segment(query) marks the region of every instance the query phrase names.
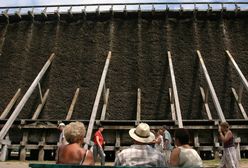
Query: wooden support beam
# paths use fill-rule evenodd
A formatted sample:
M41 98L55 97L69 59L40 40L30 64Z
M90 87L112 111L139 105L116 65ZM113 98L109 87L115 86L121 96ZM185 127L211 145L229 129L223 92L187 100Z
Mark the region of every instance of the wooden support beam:
M33 21L34 17L34 9L33 7L31 11L28 11L28 15L32 18Z
M208 103L208 98L207 94L208 96L208 91L205 92L203 88L201 87L200 86L200 90L202 97L203 101L205 110L207 114L209 120L210 120L214 119L212 117Z
M120 138L120 132L118 131L116 131L116 140L115 147L117 150L121 147Z
M19 8L18 11L15 12L15 14L20 20L22 18L21 13L21 8Z
M248 119L247 115L241 102L239 102L239 98L237 93L235 89L233 88L232 87L232 92L233 94L239 109L241 112L244 118L244 119Z
M88 126L86 135L84 148L87 149L88 149L88 145L90 142L91 137L94 126L96 116L100 100L100 99L103 89L105 82L106 77L108 70L109 65L110 63L111 55L111 51L109 51L108 54L105 64L100 81L100 82L97 93L93 107L89 124Z
M45 104L50 90L48 88L47 90L42 98L41 102L38 106L32 118L32 120L36 120L39 116L39 115Z
M180 106L179 99L178 95L176 82L175 77L172 61L171 54L169 50L168 52L168 58L170 71L171 79L172 87L172 91L174 99L175 104L175 108L177 116L177 120L178 122L179 128L183 128L183 124L182 119Z
M109 95L110 91L108 87L107 89L104 97L104 102L101 114L101 118L100 119L101 121L105 120L106 114L108 103Z
M21 90L20 88L19 88L9 103L5 109L2 113L0 117L0 119L5 119L16 102L19 96L20 96Z
M232 64L232 65L238 74L238 75L240 79L243 84L243 85L248 92L248 82L246 78L245 77L237 64L231 54L227 49L226 51L227 55L229 58Z
M77 88L75 93L71 104L66 117L66 120L70 120L73 112L74 110L75 105L79 94L80 89L78 88Z
M9 138L9 135L7 134L4 140L0 140L0 143L2 144L1 147L0 151L1 149L0 156L0 161L6 161L8 156L8 146L12 145L11 144L11 142Z
M72 7L70 7L68 11L68 15L72 17L73 16L72 11Z
M39 152L38 157L38 161L44 161L44 157L45 153L44 149L45 143L45 132L43 132L41 140L38 145L39 145Z
M6 10L2 11L2 15L6 18L7 21L9 19L8 10L10 9L7 8Z
M43 67L31 85L19 103L8 120L3 127L0 132L0 140L4 138L7 133L15 120L19 114L25 104L31 95L38 84L38 83L41 79L49 67L53 60L55 56L55 54L53 53Z
M28 132L26 131L24 131L22 141L20 143L20 149L21 147L20 152L20 161L25 161L26 159L26 146L28 139Z
M136 124L138 125L140 123L141 117L141 90L142 89L138 88L137 93L137 109L136 113L137 111L136 118Z
M173 95L172 90L173 89L169 88L169 95L171 108L172 120L175 121L176 121L176 117L175 108L174 99Z
M226 121L222 110L218 99L214 88L209 75L206 67L200 52L201 51L197 50L197 53L200 63L202 69L207 83L208 85L208 87L210 91L211 97L212 95L213 102L219 117L221 121L222 122Z
M47 7L45 7L45 8L41 13L41 15L45 18L47 18Z

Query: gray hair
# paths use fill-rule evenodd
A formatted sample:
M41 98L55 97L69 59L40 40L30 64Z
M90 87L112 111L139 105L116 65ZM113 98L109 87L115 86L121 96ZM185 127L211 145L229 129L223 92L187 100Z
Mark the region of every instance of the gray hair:
M69 124L65 126L64 130L64 134L65 138L68 142L68 143L72 144L73 143L77 143L81 141L83 141L85 134L86 130L85 132L85 127L83 123L78 121L76 122L72 122Z

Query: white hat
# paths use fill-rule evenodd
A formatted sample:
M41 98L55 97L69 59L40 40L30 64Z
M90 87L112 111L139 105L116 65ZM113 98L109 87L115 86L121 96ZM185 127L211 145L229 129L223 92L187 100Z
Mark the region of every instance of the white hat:
M144 143L148 143L152 142L155 138L155 136L151 131L150 133L150 128L148 124L144 123L140 123L136 128L133 128L129 130L129 134L132 138L138 142Z
M58 127L65 126L65 124L64 123L60 123Z

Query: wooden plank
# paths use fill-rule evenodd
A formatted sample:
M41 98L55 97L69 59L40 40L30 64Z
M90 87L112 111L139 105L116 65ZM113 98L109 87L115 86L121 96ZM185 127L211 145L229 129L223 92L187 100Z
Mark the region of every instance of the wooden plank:
M92 111L90 120L87 130L85 143L84 148L87 149L88 149L88 145L90 142L91 137L94 125L97 112L100 100L100 99L103 89L105 82L106 77L108 70L109 65L111 57L111 51L109 51L108 54L105 64L100 81L100 82L96 96Z
M45 104L47 100L48 96L50 90L48 88L44 95L41 101L42 103L39 104L32 118L32 120L36 120L38 117Z
M2 113L0 117L0 119L5 119L8 114L16 102L19 96L20 96L21 90L20 88L19 88L9 103L5 109Z
M115 148L119 149L121 147L120 138L120 132L118 131L116 131L116 139Z
M242 104L238 102L240 101L238 101L239 99L238 95L235 89L233 88L231 89L235 99L240 111L241 111L242 116L243 114L244 119L248 119L247 115Z
M208 99L206 97L204 89L201 87L200 86L200 90L202 97L203 101L205 110L207 114L209 120L210 120L214 119L212 117L208 103Z
M241 79L241 81L243 84L246 90L248 91L248 82L246 78L245 77L237 64L231 54L227 49L226 52L234 68L238 74L240 79Z
M173 121L176 121L176 117L175 108L173 96L171 87L170 89L169 87L169 95L171 108L172 118Z
M20 161L25 161L26 159L26 144L28 140L28 133L26 130L23 134L22 142L20 144L21 149L20 150Z
M19 103L8 120L3 127L0 132L0 140L3 139L9 130L14 121L17 117L25 104L33 92L36 87L38 83L41 79L49 67L53 60L55 56L55 54L53 53L43 67L31 85Z
M221 107L218 99L214 88L209 75L206 67L200 52L201 51L197 50L197 53L200 63L202 69L207 83L210 91L211 97L212 95L213 102L219 117L221 121L221 122L225 122L226 121Z
M100 120L102 121L105 120L106 114L108 104L109 94L110 92L109 87L106 91L106 95L105 98L106 100L104 104L103 105L101 116Z
M73 112L74 110L75 105L79 94L80 89L78 88L77 88L75 93L71 104L66 117L66 120L70 120Z
M168 58L170 70L171 79L172 85L173 95L175 103L175 108L177 116L177 120L179 125L179 128L183 128L183 124L182 119L180 106L179 99L178 95L176 82L175 77L172 61L171 54L169 50L168 53Z
M137 93L137 109L136 114L137 112L136 117L136 119L137 123L135 124L139 124L139 123L141 119L141 90L142 89L138 88Z

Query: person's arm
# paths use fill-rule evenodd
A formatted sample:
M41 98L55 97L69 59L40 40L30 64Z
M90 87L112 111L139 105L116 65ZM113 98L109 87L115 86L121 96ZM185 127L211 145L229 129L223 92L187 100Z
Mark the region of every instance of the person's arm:
M120 159L119 161L119 156L117 155L115 159L113 167L114 166L121 166Z
M97 144L101 149L102 147L102 145L100 143L99 136L97 134L96 139Z
M178 148L174 148L171 153L170 160L169 164L172 166L178 166L179 164L179 159L180 149Z
M89 150L88 150L85 160L83 164L84 165L95 165L94 158L93 157L93 153Z
M231 138L232 138L232 132L229 130L225 135L221 132L223 131L219 131L221 141L225 143L226 142Z

